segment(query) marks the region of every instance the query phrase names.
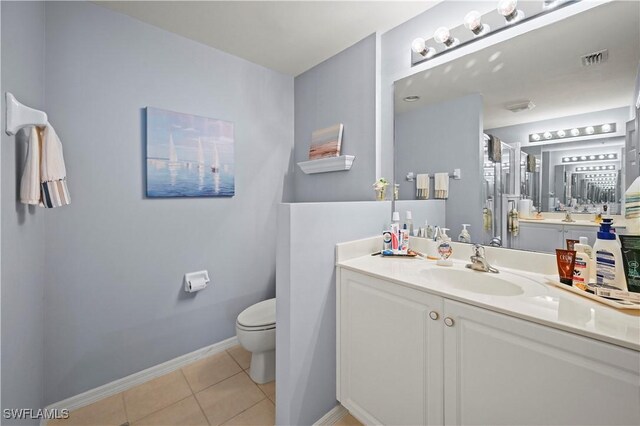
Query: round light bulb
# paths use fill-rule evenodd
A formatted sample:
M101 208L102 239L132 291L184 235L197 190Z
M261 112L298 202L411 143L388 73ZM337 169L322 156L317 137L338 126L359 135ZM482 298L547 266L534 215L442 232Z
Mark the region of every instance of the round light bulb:
M450 32L448 28L444 27L440 27L435 31L434 36L434 40L439 43L445 43L450 37Z
M601 160L605 158L605 156L601 154L602 155L597 156L599 157L597 158Z
M615 158L615 154L610 154L609 153L608 158L611 159Z
M596 170L600 170L600 166L596 166L595 169Z
M426 50L426 46L425 41L423 38L417 38L412 41L411 46L412 51L416 53L421 54Z
M539 141L540 139L540 135L536 133L537 134L532 134L531 138L535 141Z
M611 131L611 125L609 124L605 124L601 126L601 131L606 133Z
M610 165L612 166L608 166L608 169L613 170L614 170L614 166Z
M579 129L575 128L574 127L571 131L571 135L575 137L575 136L579 136L580 132Z
M501 15L506 17L513 14L516 9L517 5L517 0L500 0L498 3L497 10Z
M582 156L579 158L583 161L584 161L588 158L586 156Z
M565 131L564 130L561 130L557 131L557 136L561 138L565 137L566 135Z
M470 12L464 17L464 24L466 28L472 31L477 30L482 26L481 20L481 16L480 12L474 10Z
M594 133L595 129L591 126L589 126L585 128L585 132L590 135Z
M564 159L563 157L563 162L569 162L570 160L570 158L569 157L565 157Z
M577 161L578 159L578 157L572 157L572 161Z
M550 139L552 138L552 134L551 133L547 131L548 132L546 132L542 135L546 138L544 139Z
M591 160L595 160L596 158L596 156L594 155L592 155L588 158Z

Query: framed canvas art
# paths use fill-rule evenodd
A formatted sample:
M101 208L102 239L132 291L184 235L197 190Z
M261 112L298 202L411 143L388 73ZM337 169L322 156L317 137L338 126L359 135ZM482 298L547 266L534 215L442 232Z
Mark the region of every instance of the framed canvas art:
M343 124L337 124L327 128L317 130L312 133L312 139L309 154L309 160L315 160L330 157L336 157L340 155L343 129Z
M235 193L234 168L234 123L227 121L174 112L155 108L146 107L146 191L147 197L232 197Z

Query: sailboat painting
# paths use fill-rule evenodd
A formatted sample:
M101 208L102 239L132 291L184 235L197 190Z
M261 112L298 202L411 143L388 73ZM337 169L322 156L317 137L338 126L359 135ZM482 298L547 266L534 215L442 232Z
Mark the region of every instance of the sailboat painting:
M235 195L234 162L234 126L232 122L180 113L155 108L146 107L146 191L147 197L155 198L162 197L231 197Z

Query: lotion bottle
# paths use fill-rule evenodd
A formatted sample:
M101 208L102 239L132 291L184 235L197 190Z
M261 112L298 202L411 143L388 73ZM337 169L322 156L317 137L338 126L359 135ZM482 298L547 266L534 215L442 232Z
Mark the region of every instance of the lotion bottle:
M601 224L600 230L597 234L597 239L593 249L596 259L596 264L597 286L612 287L624 291L628 291L624 271L622 254L621 249L615 234L611 232L612 218L604 218Z

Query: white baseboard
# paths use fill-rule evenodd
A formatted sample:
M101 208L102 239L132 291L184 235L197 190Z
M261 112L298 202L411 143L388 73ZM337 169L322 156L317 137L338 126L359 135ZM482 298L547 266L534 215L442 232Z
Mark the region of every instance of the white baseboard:
M61 409L65 408L71 411L91 404L105 398L119 393L146 382L179 369L202 358L218 353L238 344L237 337L233 337L197 350L149 368L82 393L52 404L46 407L48 409ZM47 421L43 421L40 425L45 425Z
M328 412L321 418L314 423L314 426L328 426L336 424L340 420L349 413L347 409L342 406L341 404L337 404L333 409Z

